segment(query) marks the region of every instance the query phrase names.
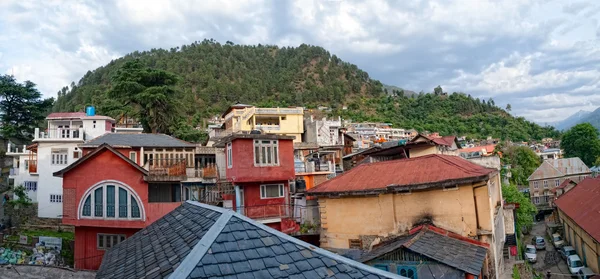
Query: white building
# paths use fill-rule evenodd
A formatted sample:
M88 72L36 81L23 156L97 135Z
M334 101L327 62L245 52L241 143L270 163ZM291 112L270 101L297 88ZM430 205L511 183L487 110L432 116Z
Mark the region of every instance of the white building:
M304 121L304 142L315 143L322 147L333 146L338 146L343 145L343 136L340 132L340 129L342 126L341 118L336 119L332 120L327 120L325 117L320 120L315 120L312 114L310 117L306 117Z
M46 119L48 123L48 128L42 131L36 127L33 142L28 151L26 164L24 156L17 152L19 159L24 161L20 164L28 165L23 168L25 174L21 176L21 165L19 165L19 181L37 181L36 189L30 189L27 195L33 195L32 191L37 192L35 200L38 204L38 217L47 218L62 218L62 178L54 177L53 173L64 168L80 158L82 154L78 145L97 137L114 131L115 120L109 117L96 115L92 111L87 114L82 112L68 113L51 113Z
M9 141L7 149L6 156L12 157L13 160L12 167L9 174L9 180L12 181L11 185L24 187L28 196L34 203L37 202L37 191L38 175L30 175L29 170L29 164L30 156L32 156L32 152L28 150L26 145L20 146L15 145L10 142ZM14 198L17 198L16 194Z

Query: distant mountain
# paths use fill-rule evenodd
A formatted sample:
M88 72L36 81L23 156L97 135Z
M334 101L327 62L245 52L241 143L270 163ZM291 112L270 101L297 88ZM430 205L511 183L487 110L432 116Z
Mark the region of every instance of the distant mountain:
M403 91L405 96L410 97L417 94L416 92L404 89L396 86L383 84L384 91L385 90L387 90L387 93L392 96L395 91L398 92Z
M589 113L583 117L582 117L581 121L576 124L587 122L591 124L599 130L600 130L600 108L598 108L592 112Z
M594 114L597 114L596 119L597 117L600 121L600 112L598 109L593 112L581 110L561 121L557 122L553 125L557 130L565 130L569 129L573 126L580 123L587 122L589 122L585 120L587 119ZM599 127L595 125L597 128Z

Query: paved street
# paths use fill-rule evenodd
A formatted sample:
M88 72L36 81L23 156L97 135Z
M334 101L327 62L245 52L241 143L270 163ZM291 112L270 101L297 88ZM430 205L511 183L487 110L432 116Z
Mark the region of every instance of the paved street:
M535 223L530 234L525 236L523 241L527 242L524 244L531 244L532 237L537 235L542 236L546 238L546 250L538 250L537 255L538 262L533 265L533 267L535 270L545 275L548 270L552 273L552 278L568 278L570 277L568 268L565 260L561 258L560 254L549 241L546 236L546 231L545 224L542 220L541 222Z

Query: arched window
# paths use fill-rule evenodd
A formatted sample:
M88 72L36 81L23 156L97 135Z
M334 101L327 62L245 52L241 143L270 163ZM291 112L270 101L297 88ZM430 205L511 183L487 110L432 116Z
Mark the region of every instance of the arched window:
M141 204L137 197L133 192L123 185L116 183L107 182L91 189L84 198L80 211L82 218L123 219L142 219L142 210L140 206Z

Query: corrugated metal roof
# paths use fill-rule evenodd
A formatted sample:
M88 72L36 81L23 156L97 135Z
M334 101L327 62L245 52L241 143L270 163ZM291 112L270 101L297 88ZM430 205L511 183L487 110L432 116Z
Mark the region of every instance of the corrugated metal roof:
M66 118L80 118L86 116L86 113L82 112L55 112L50 114L45 118L47 119Z
M410 159L404 159L364 164L358 166L343 174L325 182L314 188L309 190L309 194L329 193L356 192L385 189L389 186L394 186L392 187L442 183L450 183L455 181L486 176L497 171L494 169L486 168L473 163L458 156L454 156L434 154Z
M597 241L600 241L600 203L598 202L600 199L600 179L586 178L571 190L558 198L555 202L556 206L569 217L579 226Z
M112 133L108 133L82 144L82 147L95 147L106 144L116 147L126 146L127 147L172 147L177 148L196 147L196 145L164 134L148 134L144 133L140 134Z
M565 158L561 159L545 160L530 176L527 180L535 180L574 175L581 174L587 174L591 172L590 170L580 158L575 157L573 158Z
M496 144L493 144L489 145L479 146L468 148L463 148L459 151L462 153L479 152L483 150L488 154L490 154L494 152Z

